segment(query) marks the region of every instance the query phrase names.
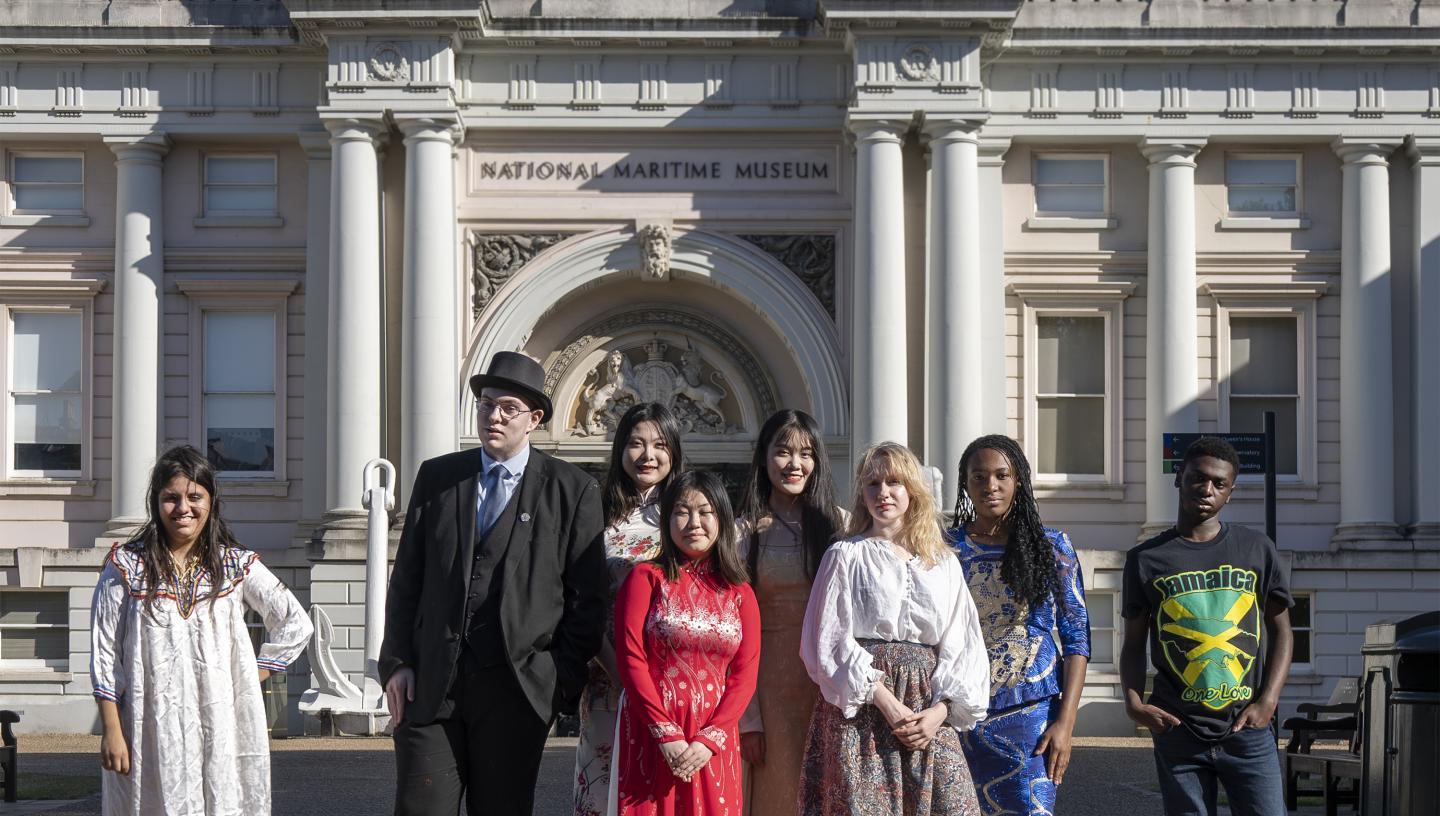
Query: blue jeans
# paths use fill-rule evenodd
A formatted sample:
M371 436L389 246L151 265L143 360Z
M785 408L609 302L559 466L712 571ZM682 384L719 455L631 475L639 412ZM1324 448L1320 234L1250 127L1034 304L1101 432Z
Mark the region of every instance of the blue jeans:
M1214 816L1217 812L1217 783L1224 786L1234 816L1286 816L1276 737L1270 728L1248 728L1230 735L1216 744L1199 740L1181 725L1153 737L1156 763L1166 816Z

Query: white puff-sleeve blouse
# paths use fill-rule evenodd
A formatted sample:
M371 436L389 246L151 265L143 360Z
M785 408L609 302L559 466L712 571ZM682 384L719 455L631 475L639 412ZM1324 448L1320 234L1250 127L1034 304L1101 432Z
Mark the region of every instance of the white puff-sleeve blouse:
M876 686L884 677L858 639L912 642L937 647L937 665L932 678L932 703L946 701L949 712L946 722L964 731L986 715L990 693L988 656L977 614L959 560L948 554L930 568L917 556L904 561L885 539L861 536L837 541L824 553L807 606L802 633L801 658L825 700L841 709L846 718L855 716L860 706L870 703Z

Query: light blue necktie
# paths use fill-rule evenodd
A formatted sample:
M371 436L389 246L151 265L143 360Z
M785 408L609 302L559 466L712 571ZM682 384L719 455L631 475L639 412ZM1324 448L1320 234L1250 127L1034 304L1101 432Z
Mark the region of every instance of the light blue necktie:
M503 511L506 503L501 493L501 481L506 471L502 464L496 463L489 470L484 478L484 500L479 510L478 517L479 536L483 539L488 533Z

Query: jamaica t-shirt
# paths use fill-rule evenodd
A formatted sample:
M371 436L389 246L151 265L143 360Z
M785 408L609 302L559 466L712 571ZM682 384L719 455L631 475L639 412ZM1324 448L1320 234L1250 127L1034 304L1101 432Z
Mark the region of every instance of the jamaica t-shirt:
M1121 614L1127 618L1145 617L1149 622L1151 660L1157 672L1149 702L1176 715L1197 738L1215 742L1225 737L1245 706L1258 695L1264 683L1265 633L1264 614L1267 598L1292 606L1288 578L1273 542L1267 536L1245 527L1223 524L1219 536L1203 544L1186 540L1173 528L1135 547L1126 556Z

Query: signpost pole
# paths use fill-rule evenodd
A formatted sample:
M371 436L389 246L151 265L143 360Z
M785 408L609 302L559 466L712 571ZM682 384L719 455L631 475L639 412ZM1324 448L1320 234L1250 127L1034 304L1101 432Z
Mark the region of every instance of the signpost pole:
M1276 412L1266 410L1263 414L1263 425L1265 460L1265 476L1264 481L1265 497L1264 501L1265 511L1265 526L1266 534L1272 541L1276 541L1276 437L1275 429Z

